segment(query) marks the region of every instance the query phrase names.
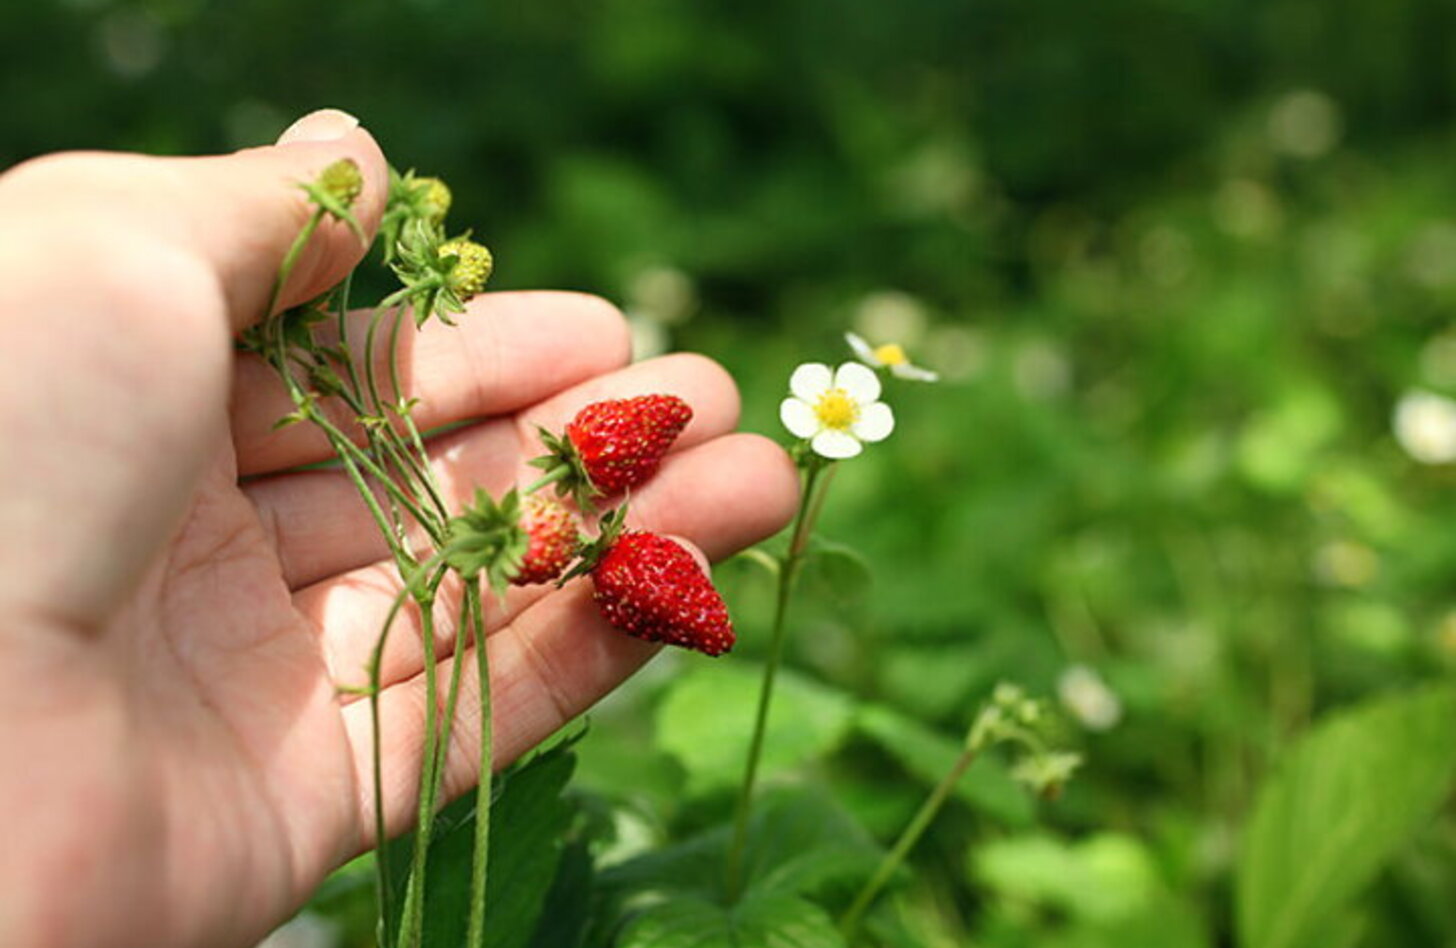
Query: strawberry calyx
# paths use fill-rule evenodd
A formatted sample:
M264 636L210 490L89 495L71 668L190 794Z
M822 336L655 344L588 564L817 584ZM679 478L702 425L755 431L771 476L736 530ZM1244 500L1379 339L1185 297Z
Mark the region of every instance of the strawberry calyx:
M621 505L603 515L598 522L599 533L594 539L584 540L578 545L576 552L577 562L561 576L557 583L558 587L576 577L589 574L616 542L624 531L628 504L624 501Z
M557 435L538 425L538 432L547 453L530 461L529 465L543 470L544 474L526 490L529 494L551 485L559 497L571 497L573 501L584 514L589 514L595 510L595 501L603 495L592 481L579 452L574 444L568 437Z
M446 540L440 551L445 564L454 569L467 581L473 581L483 574L493 591L503 597L510 580L520 571L529 543L529 537L521 525L521 505L519 492L514 489L508 492L497 502L484 490L477 488L473 501L447 523Z

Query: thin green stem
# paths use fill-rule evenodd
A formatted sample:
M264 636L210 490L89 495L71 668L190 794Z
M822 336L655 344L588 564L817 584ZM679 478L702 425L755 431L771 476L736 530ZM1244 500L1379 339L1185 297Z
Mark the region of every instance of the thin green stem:
M391 358L389 363L390 381L397 407L396 412L404 422L415 454L404 453L405 457L416 461L413 467L416 478L434 504L441 517L448 519L448 509L426 467L428 455L420 432L413 419L412 412L407 404L399 370L398 347L401 326L406 316L404 306L395 308L389 343Z
M572 468L568 465L561 465L532 483L524 490L522 494L531 494L543 488L561 480L572 473Z
M312 236L316 231L326 213L323 208L316 208L291 245L279 267L267 308L263 315L264 320L272 318L280 300L287 280L302 254Z
M377 382L375 364L375 341L385 310L382 306L376 308L372 314L365 336L364 359L364 370L367 399L366 403L372 413L382 417L385 413Z
M441 745L438 751L435 774L436 778L434 792L437 798L443 785L443 777L449 758L450 746L461 687L465 657L470 639L471 618L469 597L462 595L457 621L456 634L452 659L450 680L448 684L444 718L441 729Z
M831 478L819 476L827 469L832 474L834 467L812 454L806 467L799 506L788 549L781 560L769 652L760 689L754 727L735 813L734 830L726 866L726 891L730 904L739 898L743 882L743 865L753 795L761 759L771 701L778 670L782 660L787 627L786 618L794 582Z
M418 948L423 938L424 908L428 865L427 860L436 809L436 770L439 739L438 675L434 641L435 626L433 616L434 598L432 593L427 597L417 597L421 614L421 640L423 652L425 687L425 726L412 866L406 892L401 927L401 945Z
M946 801L961 777L979 753L979 746L966 746L905 828L891 850L882 860L841 919L840 928L847 944L852 942L863 915L884 886L903 863L911 850L926 830Z
M274 341L276 349L272 357L275 367L288 389L291 399L300 413L324 432L336 454L344 464L347 473L360 496L364 500L397 560L406 561L410 558L395 528L394 520L385 513L362 475L366 470L380 482L387 492L400 495L399 489L371 457L360 449L318 409L309 393L305 392L288 368L289 361L285 336L280 327L275 327ZM436 531L430 531L432 539L437 539ZM421 521L428 531L429 523Z
M349 351L349 301L354 273L351 271L341 285L338 301L337 315L338 351L342 357L340 360L346 373L350 388L349 395L357 400L361 392L360 382L354 360Z
M443 540L443 535L435 517L402 489L374 457L352 442L345 433L315 408L308 412L309 419L323 429L336 453L346 464L352 462L377 480L384 489L392 502L403 508L430 535L430 539L438 546ZM387 532L395 546L402 542L397 525L386 515L383 522L390 525ZM372 492L366 489L362 493L366 498L373 500Z
M493 769L493 744L490 679L483 605L479 586L471 582L465 591L471 602L471 613L477 662L479 702L479 780L477 788L475 837L472 861L471 904L466 945L470 948L484 948Z
M382 655L393 624L405 602L413 600L420 588L436 588L445 575L440 566L442 558L438 555L405 579L405 585L395 597L384 619L380 635L371 654L369 669L370 675L369 703L370 707L375 834L377 846L382 847L388 837L383 795L382 733L380 709L380 697L382 690ZM381 945L388 946L395 944L395 937L391 929L393 889L388 862L382 850L376 856L376 870L380 905ZM431 577L423 587L419 586L420 577Z

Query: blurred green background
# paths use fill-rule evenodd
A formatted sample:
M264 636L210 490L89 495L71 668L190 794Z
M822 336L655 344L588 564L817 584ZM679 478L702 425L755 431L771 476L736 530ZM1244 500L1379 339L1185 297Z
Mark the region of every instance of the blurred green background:
M1239 832L1261 781L1294 737L1325 711L1456 669L1456 407L1442 396L1456 392L1456 6L1447 0L752 0L463 3L446 0L38 0L0 5L0 167L57 148L100 147L187 154L264 143L304 110L330 104L360 115L396 164L445 177L456 193L455 224L472 227L497 252L497 288L570 287L609 296L634 318L642 352L696 348L726 363L745 390L744 427L777 436L776 405L797 362L848 358L843 331L901 343L944 381L890 392L900 429L840 473L823 532L865 554L874 580L805 599L797 614L785 752L774 772L822 783L887 842L933 780L896 735L956 741L994 681L1011 678L1058 701L1090 763L1060 802L1033 808L987 775L944 815L915 855L923 875L896 896L907 945L1231 945L1232 875ZM666 656L604 708L583 748L579 784L619 803L620 845L644 844L722 811L734 735L679 734L674 710L745 693L765 635L765 582L747 565L721 566L744 641L731 666ZM1456 945L1456 833L1449 812L1384 870L1367 900L1364 945Z

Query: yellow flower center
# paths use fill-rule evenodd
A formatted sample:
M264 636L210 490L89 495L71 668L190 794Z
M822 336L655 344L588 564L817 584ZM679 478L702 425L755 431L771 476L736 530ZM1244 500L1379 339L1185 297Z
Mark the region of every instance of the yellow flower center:
M815 414L821 424L826 428L842 431L847 431L859 417L859 405L841 388L830 388L820 395L814 407Z
M908 358L903 348L899 344L889 343L875 348L872 353L878 361L885 365L900 365L908 363Z

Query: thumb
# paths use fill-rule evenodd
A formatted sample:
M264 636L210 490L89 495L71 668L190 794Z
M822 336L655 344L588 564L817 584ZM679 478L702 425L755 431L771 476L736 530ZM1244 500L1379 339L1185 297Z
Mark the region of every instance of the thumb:
M216 278L232 329L244 327L263 317L281 263L314 209L300 185L315 180L324 168L341 159L353 159L362 174L363 188L352 210L366 234L376 229L387 195L387 164L375 140L351 115L335 110L321 110L305 116L284 132L278 143L221 156L169 158L109 153L63 153L28 162L0 177L0 206L6 221L23 223L30 236L50 231L60 244L75 244L78 234L117 235L126 246L167 247L193 259ZM326 217L293 270L280 302L285 307L312 297L342 279L361 258L366 248L345 225Z
M262 319L280 264L315 208L299 185L316 179L326 167L342 159L352 160L362 173L363 187L351 210L366 234L375 233L387 196L387 165L378 144L351 114L327 108L306 115L287 129L275 145L250 149L226 156L165 160L176 170L178 187L196 196L178 201L177 233L205 256L220 280L234 329ZM367 247L341 222L326 216L294 267L279 302L284 308L319 294L343 278L365 253ZM212 213L196 214L198 207L213 207Z
M22 556L0 556L0 608L88 628L107 621L172 536L204 473L213 471L229 393L232 358L228 332L262 318L281 263L313 210L299 186L342 157L357 162L365 183L353 210L366 231L375 229L387 195L387 165L374 139L345 114L326 111L307 116L277 144L212 158L159 158L128 154L66 153L33 160L0 175L0 436L0 532ZM283 294L283 304L305 300L343 278L365 249L347 227L329 219L314 234Z

